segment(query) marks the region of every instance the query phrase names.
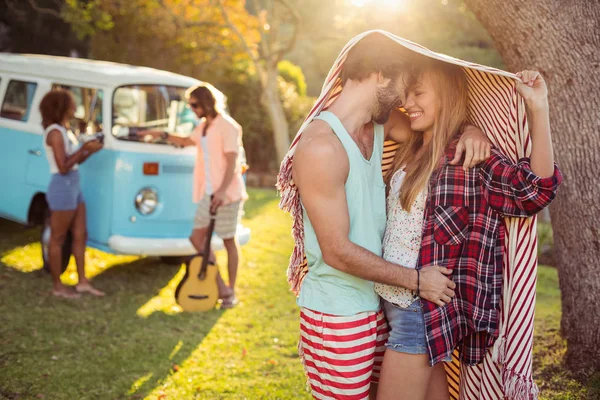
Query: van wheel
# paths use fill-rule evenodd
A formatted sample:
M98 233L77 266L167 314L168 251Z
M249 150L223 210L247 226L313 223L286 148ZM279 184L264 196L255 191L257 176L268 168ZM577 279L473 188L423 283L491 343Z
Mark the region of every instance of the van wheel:
M168 265L181 265L181 264L186 262L189 260L190 256L163 256L159 258L161 262Z
M44 222L42 228L40 241L42 253L43 267L46 272L50 273L49 253L48 251L49 247L50 235L50 215L48 210L47 210L44 217ZM61 272L65 271L69 263L72 252L72 235L70 230L66 236L65 241L62 247L62 259Z

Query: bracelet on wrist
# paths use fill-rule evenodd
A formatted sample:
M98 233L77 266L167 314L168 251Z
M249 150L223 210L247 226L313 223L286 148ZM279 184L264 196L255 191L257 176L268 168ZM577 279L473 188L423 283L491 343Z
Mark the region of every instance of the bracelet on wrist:
M416 297L420 297L420 270L418 269L416 269L417 273L417 288L415 293Z

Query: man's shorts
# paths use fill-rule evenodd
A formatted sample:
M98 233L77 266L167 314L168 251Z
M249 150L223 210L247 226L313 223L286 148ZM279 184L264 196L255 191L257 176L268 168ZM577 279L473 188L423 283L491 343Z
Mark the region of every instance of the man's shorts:
M378 383L388 334L388 328L383 311L375 312L365 312L350 316L338 316L320 313L301 307L300 318L301 335L299 345L299 353L303 363L314 399L368 399L371 383Z
M235 237L236 232L240 217L240 210L243 202L239 201L234 203L223 205L218 208L216 216L215 230L214 232L222 239L231 239ZM194 229L200 229L208 227L210 220L210 206L211 200L209 195L205 195L198 204L197 210L194 219Z

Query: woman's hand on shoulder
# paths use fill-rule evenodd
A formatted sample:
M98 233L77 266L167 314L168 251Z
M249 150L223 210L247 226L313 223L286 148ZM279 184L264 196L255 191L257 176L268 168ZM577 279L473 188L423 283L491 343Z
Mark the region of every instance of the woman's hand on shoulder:
M516 81L516 90L524 99L528 108L532 111L543 110L548 109L548 92L546 83L543 77L538 71L526 70L516 73L516 74L522 81Z

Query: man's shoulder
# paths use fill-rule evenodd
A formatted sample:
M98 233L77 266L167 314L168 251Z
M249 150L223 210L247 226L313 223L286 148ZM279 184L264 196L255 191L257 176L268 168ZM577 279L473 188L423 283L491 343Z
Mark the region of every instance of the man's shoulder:
M226 114L222 113L220 118L223 125L235 128L237 130L241 131L241 125L230 116Z
M315 121L314 125L311 123L303 133L294 156L293 168L294 174L299 173L314 180L330 182L339 182L343 184L349 172L349 161L344 147L328 125L321 121Z
M322 158L339 157L341 151L345 153L343 146L331 128L326 122L319 120L315 120L308 125L303 132L296 149L296 155L300 155L300 158L308 157L309 158Z

